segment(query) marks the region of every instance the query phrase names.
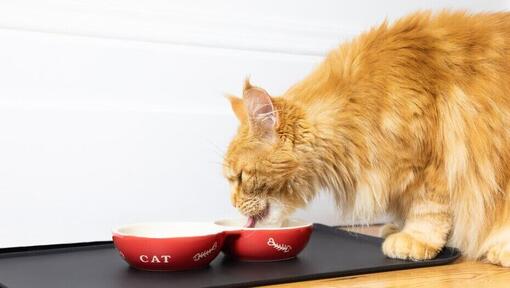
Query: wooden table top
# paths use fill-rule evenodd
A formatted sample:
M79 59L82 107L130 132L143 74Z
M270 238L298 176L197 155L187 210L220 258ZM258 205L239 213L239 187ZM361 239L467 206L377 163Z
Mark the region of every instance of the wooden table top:
M404 287L435 287L442 288L451 287L468 288L475 287L510 288L510 268L504 268L497 266L480 262L466 261L461 259L449 265L404 270L351 276L290 283L268 286L266 287L279 288L314 287L361 287L365 288ZM379 226L373 227L357 227L349 228L348 230L371 235L378 235Z

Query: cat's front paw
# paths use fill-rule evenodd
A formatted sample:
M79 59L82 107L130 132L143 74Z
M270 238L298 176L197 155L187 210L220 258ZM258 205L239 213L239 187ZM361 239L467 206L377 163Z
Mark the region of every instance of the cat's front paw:
M400 232L389 235L384 242L382 248L385 255L391 258L403 259L416 260L425 260L434 258L438 253L442 247L434 247L424 242L420 241L416 239L411 235L405 232Z
M510 243L506 244L499 244L494 246L487 252L487 256L486 257L489 262L493 264L500 265L504 267L510 267Z

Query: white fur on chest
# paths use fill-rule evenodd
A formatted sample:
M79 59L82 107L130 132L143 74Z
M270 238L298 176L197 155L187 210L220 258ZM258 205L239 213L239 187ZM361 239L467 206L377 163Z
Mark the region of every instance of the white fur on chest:
M387 203L385 195L388 188L387 176L382 173L378 170L369 170L361 178L356 188L352 210L352 217L354 221L369 223L375 218L381 216L386 211Z

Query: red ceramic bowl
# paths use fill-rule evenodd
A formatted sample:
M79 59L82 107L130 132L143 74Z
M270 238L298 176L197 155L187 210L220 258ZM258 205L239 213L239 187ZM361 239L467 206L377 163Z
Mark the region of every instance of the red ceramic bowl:
M205 267L218 255L223 245L226 234L221 227L210 223L158 223L136 224L121 227L113 230L113 241L122 258L133 267L144 270L165 271L187 270Z
M312 223L296 220L289 220L287 224L280 228L263 227L261 228L243 228L244 222L241 220L221 220L214 223L225 228L228 234L222 251L229 256L240 260L249 261L277 261L290 259L295 257L304 249L308 242L312 231Z

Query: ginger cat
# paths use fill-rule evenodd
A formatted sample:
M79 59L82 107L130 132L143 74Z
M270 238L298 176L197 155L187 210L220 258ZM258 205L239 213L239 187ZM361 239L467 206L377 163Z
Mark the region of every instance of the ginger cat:
M227 152L224 172L232 187L232 203L253 222L279 223L297 208L305 206L321 190L332 192L343 215L367 222L382 214L393 215L395 222L383 227L383 251L388 257L417 260L433 258L447 244L459 248L468 259L485 259L494 264L510 267L510 13L494 13L474 14L444 11L440 13L418 12L391 24L384 23L330 52L322 64L306 78L292 87L280 97L272 97L264 90L245 82L243 98L230 97L231 105L241 125Z

